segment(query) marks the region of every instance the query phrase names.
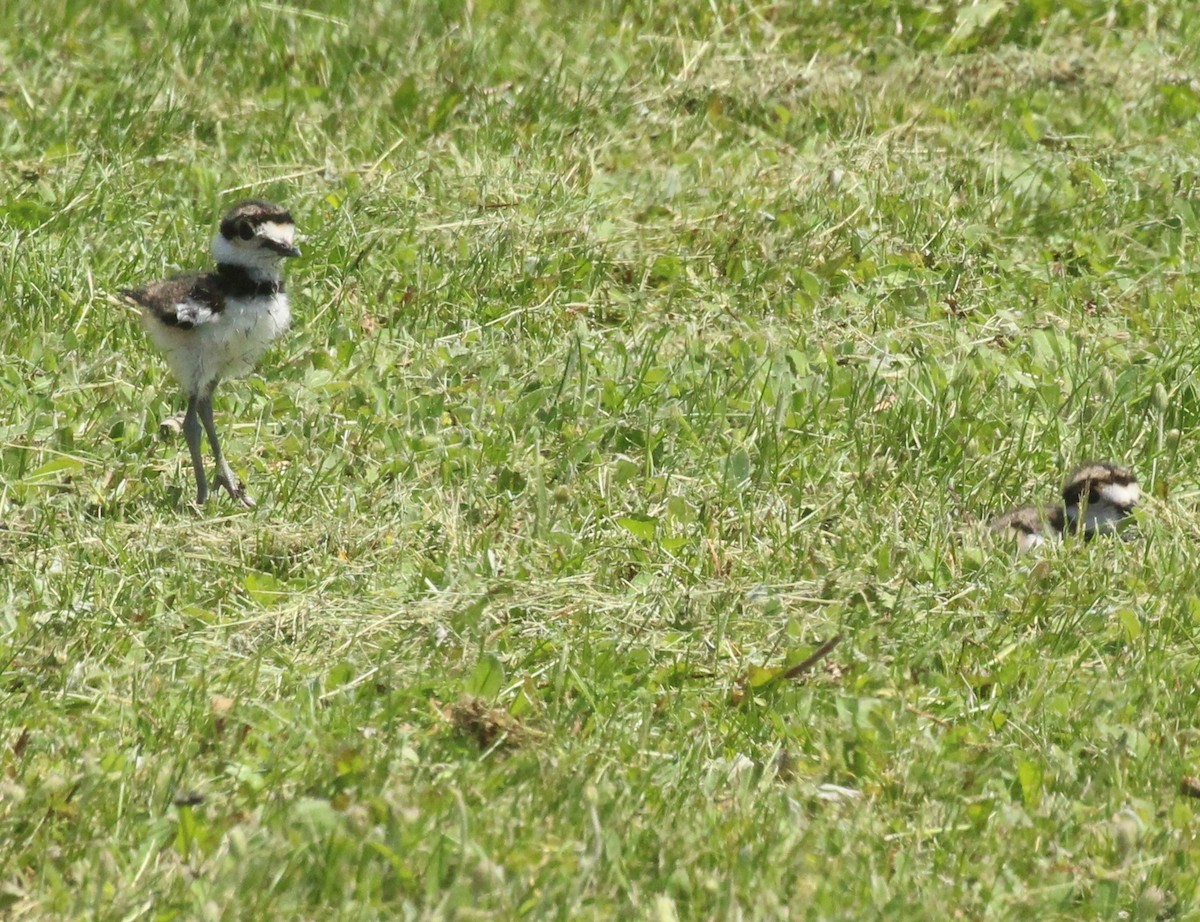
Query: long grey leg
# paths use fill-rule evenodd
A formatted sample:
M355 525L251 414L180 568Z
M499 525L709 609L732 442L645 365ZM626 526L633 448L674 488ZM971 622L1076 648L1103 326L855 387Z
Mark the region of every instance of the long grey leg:
M198 415L200 398L196 396L190 396L182 427L188 446L197 483L196 505L203 505L207 500L209 493L202 452L201 439L201 425Z
M246 493L243 484L236 478L223 455L220 446L213 416L212 399L212 389L198 398L198 411L212 449L217 470L214 482L215 488L225 488L230 496L249 508L253 508L256 504Z

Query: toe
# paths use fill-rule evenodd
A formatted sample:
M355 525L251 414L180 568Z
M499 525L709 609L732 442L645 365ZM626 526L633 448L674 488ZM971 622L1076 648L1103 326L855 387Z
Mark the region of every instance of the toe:
M231 498L237 501L247 508L255 508L255 503L252 498L247 495L243 482L221 474L218 478L218 484L227 491Z

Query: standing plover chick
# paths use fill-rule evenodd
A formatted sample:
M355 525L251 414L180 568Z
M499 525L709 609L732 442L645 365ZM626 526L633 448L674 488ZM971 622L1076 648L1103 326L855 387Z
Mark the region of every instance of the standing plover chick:
M215 271L179 276L122 292L140 307L145 325L189 399L183 427L197 483L196 503L201 506L210 496L201 446L201 427L206 432L216 465L214 484L248 507L255 505L222 454L213 418L212 395L219 381L248 374L271 342L288 328L291 313L281 273L282 260L301 255L295 244L295 223L287 209L262 200L248 200L235 205L225 216L211 245L217 264Z
M991 527L994 531L1016 535L1019 550L1024 552L1043 544L1047 539L1069 534L1082 534L1086 541L1096 535L1116 532L1122 521L1130 516L1140 497L1140 489L1135 473L1129 468L1107 462L1090 462L1075 468L1068 477L1062 491L1063 505L1046 507L1024 505L1010 511L992 521Z

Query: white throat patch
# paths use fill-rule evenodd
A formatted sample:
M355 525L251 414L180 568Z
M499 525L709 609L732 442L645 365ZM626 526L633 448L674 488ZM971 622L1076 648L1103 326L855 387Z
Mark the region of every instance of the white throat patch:
M258 281L271 281L280 278L280 266L282 257L268 248L260 246L240 246L218 233L214 238L212 244L212 253L217 262L231 264L243 267Z

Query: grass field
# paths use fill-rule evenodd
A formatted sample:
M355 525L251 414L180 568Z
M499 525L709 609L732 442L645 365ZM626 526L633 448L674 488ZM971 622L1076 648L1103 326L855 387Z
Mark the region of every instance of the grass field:
M1193 919L1200 911L1200 696L1200 384L1200 23L1187 0L728 3L700 0L289 3L45 0L0 5L0 909L4 919ZM204 263L219 213L249 194L284 201L298 218L306 256L288 266L296 325L253 376L217 391L218 419L231 459L261 506L248 513L223 496L196 513L186 447L158 431L183 400L117 289ZM1091 457L1133 464L1149 494L1132 541L1071 542L1019 560L980 526L1015 501L1051 499L1069 467ZM798 678L783 674L837 634L842 643Z

